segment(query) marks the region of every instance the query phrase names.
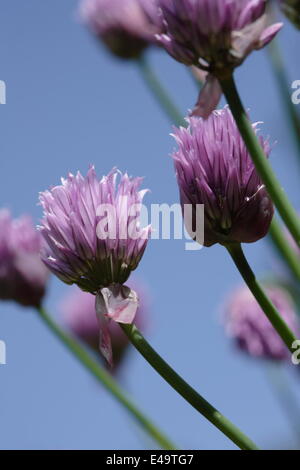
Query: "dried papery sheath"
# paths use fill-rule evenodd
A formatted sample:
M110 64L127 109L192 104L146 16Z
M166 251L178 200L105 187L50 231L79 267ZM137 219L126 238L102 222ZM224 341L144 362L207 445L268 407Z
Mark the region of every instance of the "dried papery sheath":
M213 112L207 120L195 117L187 119L188 123L188 128L175 129L174 136L179 148L173 155L183 212L185 213L185 207L191 207L195 223L188 223L196 229L196 215L197 205L204 204L204 246L210 246L216 243L225 245L232 243L249 243L254 242L265 236L268 231L273 215L273 205L258 175L229 109L225 107L224 109ZM261 145L268 156L270 150L268 141L260 138ZM257 130L257 125L253 124L254 129Z
M63 315L63 321L66 326L75 336L94 350L98 350L99 346L99 324L95 312L95 296L91 294L74 287L63 300L61 304L60 309ZM113 357L113 373L117 372L125 356L129 345L129 341L127 337L119 327L116 322L110 321L108 325ZM139 305L136 316L135 322L139 328L143 328L147 327L148 321L148 315L147 296L144 291L143 287L135 282L129 284L135 291L139 293Z

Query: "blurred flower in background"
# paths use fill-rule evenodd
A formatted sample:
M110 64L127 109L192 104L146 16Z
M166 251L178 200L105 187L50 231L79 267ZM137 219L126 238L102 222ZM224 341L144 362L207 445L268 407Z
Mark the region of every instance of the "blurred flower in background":
M300 29L300 1L298 0L279 0L280 5L281 9L283 12L292 23L299 29Z
M40 235L34 227L31 218L27 216L23 216L17 219L12 219L10 212L3 208L0 212L0 299L5 300L13 300L24 306L35 307L39 307L44 296L49 272L40 259L41 239Z
M59 309L62 313L63 321L72 334L95 351L99 351L99 326L95 310L95 296L89 293L84 292L75 287L64 297ZM125 357L130 344L126 336L116 322L109 322L108 327L111 339L113 358L113 368L110 370L115 373L119 368ZM136 323L139 328L147 329L149 317L148 307L148 298L143 287L136 283L131 283L131 285L138 294L139 298L139 305L136 316Z
M290 359L291 355L279 336L265 315L255 299L249 289L245 287L241 287L234 292L226 303L224 310L224 322L227 334L233 339L238 347L253 357L268 359L279 361ZM291 329L296 332L300 333L299 323L294 302L288 291L277 285L267 285L265 289L266 293L280 313L282 317Z
M254 242L265 236L268 231L273 215L273 205L261 181L235 123L229 108L224 109L213 112L207 120L193 117L188 119L188 128L175 129L174 137L180 149L173 154L180 193L181 204L184 212L184 205L192 205L193 211L192 220L188 220L185 212L185 222L188 232L195 231L197 224L197 204L204 204L204 246L210 246L216 243L224 244L236 242L241 243L247 243ZM270 149L268 141L260 138L264 151L268 156ZM257 125L253 124L254 129L257 130Z
M135 59L139 57L147 46L155 42L155 33L160 32L157 26L153 21L154 6L152 0L83 0L80 6L80 15L82 19L93 33L99 38L114 55L124 59ZM140 1L148 8L144 11L141 7Z
M286 226L283 226L283 229L285 236L291 247L295 252L295 256L299 258L299 263L300 261L300 249L294 238L289 231ZM298 210L298 214L300 218L300 213Z
M269 43L281 28L282 24L267 25L267 18L265 14L266 0L180 0L156 0L163 19L164 31L158 37L160 43L174 59L188 66L194 65L209 73L205 85L201 91L193 114L206 117L216 108L221 96L221 88L217 79L226 79L236 67L241 65L247 56L254 50L261 49Z

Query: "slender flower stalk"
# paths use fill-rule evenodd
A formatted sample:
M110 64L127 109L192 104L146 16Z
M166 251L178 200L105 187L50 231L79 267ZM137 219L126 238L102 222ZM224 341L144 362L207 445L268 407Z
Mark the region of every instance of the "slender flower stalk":
M270 228L269 234L269 238L273 244L279 255L286 264L297 282L300 282L300 265L299 260L295 255L295 251L284 234L277 220L273 218Z
M296 109L296 107L292 102L290 94L289 80L288 79L283 61L283 59L277 39L275 38L269 45L267 49L270 59L271 64L274 72L273 74L276 80L280 94L282 98L282 102L286 111L287 116L289 120L293 131L295 142L297 146L298 150L298 156L300 162L300 117Z
M130 325L120 325L123 330L131 342L140 353L146 360L171 386L175 390L189 403L209 421L237 445L240 449L247 450L258 450L255 444L232 423L213 406L200 395L172 369L157 353L148 343L134 324Z
M226 247L236 266L248 287L273 326L292 354L294 353L294 350L291 345L296 341L296 337L283 319L274 305L270 300L260 285L244 254L240 244L228 244Z
M124 393L118 384L106 370L100 366L98 362L91 358L90 354L74 339L59 327L43 307L39 307L37 311L41 319L52 332L64 345L87 369L104 387L108 391L117 399L142 427L162 449L171 450L177 449L176 448L173 443L163 434L158 429L135 405Z
M280 184L256 136L240 98L235 83L233 76L220 82L225 95L239 130L255 166L265 186L279 213L298 245L300 245L300 220L297 214Z
M160 81L155 74L153 68L149 64L147 59L144 54L137 59L137 64L142 77L155 98L172 123L179 126L185 124L182 115L175 105Z
M294 25L297 29L300 29L300 7L299 0L279 0L279 4L283 12L287 17Z
M73 335L83 343L96 352L99 350L99 325L95 313L95 300L93 295L87 292L84 292L75 286L73 289L68 290L68 294L64 296L59 308L61 312L63 324ZM126 336L115 321L108 324L111 341L113 356L114 360L113 367L108 367L109 373L117 374L121 368L126 357L130 344ZM149 323L149 313L147 298L145 291L139 282L135 282L129 284L138 294L139 300L139 304L136 316L136 324L146 330Z

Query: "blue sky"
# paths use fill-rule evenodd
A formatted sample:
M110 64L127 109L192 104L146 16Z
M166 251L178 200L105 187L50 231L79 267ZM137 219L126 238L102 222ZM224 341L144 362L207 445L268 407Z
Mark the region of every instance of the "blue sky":
M178 202L178 193L170 153L175 145L170 136L171 126L146 88L135 65L113 60L76 20L77 1L2 0L0 26L0 78L7 84L7 105L0 105L1 125L0 154L0 190L1 206L9 207L15 216L29 212L38 223L42 210L37 204L38 192L54 184L69 171L87 171L89 163L94 163L100 176L115 166L131 174L145 176L145 186L151 189L147 203ZM195 252L184 251L184 241L152 240L136 274L146 285L151 297L150 342L188 381L262 447L296 445L293 431L270 386L266 364L251 360L237 352L224 334L219 318L224 297L241 282L224 249L216 247ZM0 307L0 338L7 343L7 366L0 366L0 449L138 449L152 445L131 419L50 334L40 322L34 311L22 309L12 303L2 303ZM131 351L120 378L124 387L146 413L182 448L229 449L236 447L184 402L135 352ZM244 100L254 120L264 121L263 131L275 143L271 162L295 205L299 207L299 163L297 153L281 103L267 55L265 51L254 53L237 72L238 83ZM195 87L186 70L161 51L150 51L149 60L184 113L193 106L196 99ZM283 273L266 240L245 248L251 263L260 276ZM299 33L286 23L280 39L291 82L300 78L298 55ZM58 316L58 304L69 288L52 278L46 301L49 310ZM291 366L283 371L300 407L299 376Z

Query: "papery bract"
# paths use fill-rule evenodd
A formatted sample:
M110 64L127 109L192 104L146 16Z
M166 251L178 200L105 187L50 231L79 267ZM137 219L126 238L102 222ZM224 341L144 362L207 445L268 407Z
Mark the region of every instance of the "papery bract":
M283 12L292 23L299 29L300 29L300 4L299 0L279 0L279 3L281 8Z

